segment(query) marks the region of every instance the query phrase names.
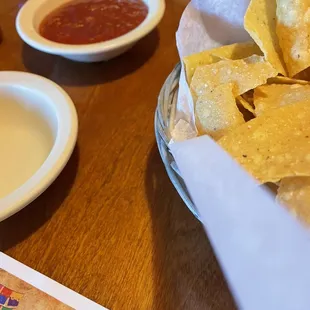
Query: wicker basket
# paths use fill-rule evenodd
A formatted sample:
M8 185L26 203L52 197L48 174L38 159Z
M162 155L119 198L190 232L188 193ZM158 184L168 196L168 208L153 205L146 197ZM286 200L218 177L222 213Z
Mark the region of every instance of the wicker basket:
M156 139L159 151L169 177L177 191L187 206L199 221L200 217L198 212L190 197L183 180L179 172L173 157L169 150L168 145L171 138L171 130L173 129L174 123L176 104L178 91L178 87L181 68L181 64L178 64L167 78L160 92L158 100L158 104L155 115L155 131Z

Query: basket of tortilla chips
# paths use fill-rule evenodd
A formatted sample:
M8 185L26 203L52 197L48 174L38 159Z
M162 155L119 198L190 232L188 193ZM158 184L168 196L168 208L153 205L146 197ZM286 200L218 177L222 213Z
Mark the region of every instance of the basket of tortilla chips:
M252 38L253 41L220 46L183 57L182 64L193 103L194 135L209 135L261 184L275 188L276 198L291 210L291 212L306 222L310 223L310 70L310 5L309 1L281 0L251 0L244 16L244 28ZM159 149L169 175L183 199L197 217L197 212L189 196L169 150L168 144L173 138L173 130L179 126L181 134L187 126L180 126L188 120L175 119L178 81L181 69L179 65L168 78L162 89L156 114L156 132Z

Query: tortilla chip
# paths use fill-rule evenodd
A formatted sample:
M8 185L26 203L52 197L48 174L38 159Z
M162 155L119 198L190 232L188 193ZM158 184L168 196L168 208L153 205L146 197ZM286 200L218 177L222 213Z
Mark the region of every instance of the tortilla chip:
M275 76L277 77L272 77L267 80L267 84L292 84L309 85L310 83L310 82L306 80L304 80L292 78L281 76Z
M276 109L280 107L285 105L292 104L302 101L308 101L309 107L310 109L310 85L302 85L298 84L288 85L273 84L271 85L264 85L259 87L254 90L254 97L255 115L258 116L272 109Z
M310 113L309 102L305 101L275 109L268 112L259 117L255 118L233 130L227 135L221 138L218 143L250 173L255 178L261 183L272 182L274 183L286 177L299 176L310 176Z
M310 24L310 4L309 0L298 1L296 0L277 0L277 7L276 12L277 22L276 31L283 54L283 56L290 78L310 66L310 52L309 54L310 44L309 30Z
M197 68L192 79L190 86L193 96L199 97L206 89L213 89L221 84L232 83L235 85L233 90L235 97L244 93L260 85L265 84L268 78L277 75L277 71L273 68L269 62L266 62L263 56L253 55L247 58L239 60L223 60L213 64L201 66Z
M207 134L216 140L228 132L233 128L242 124L245 122L241 113L238 109L236 103L233 93L233 84L223 84L212 90L206 90L198 99L195 106L196 125L199 133L202 134Z
M290 178L285 178L281 180L279 190L278 188L277 200L284 205L295 215L300 219L309 225L310 225L310 177L294 177Z
M195 54L190 55L183 58L183 61L185 66L187 81L190 84L193 75L197 67L214 63L220 60L219 58L233 59L233 60L245 58L250 56L254 54L262 55L262 53L258 46L253 42L247 42L245 43L237 43L229 45L219 47L214 49L208 50Z
M263 52L267 61L269 61L276 70L283 75L287 75L285 65L283 58L282 53L276 33L276 1L272 0L251 0L245 15L244 22L244 26L246 30L250 35Z
M250 103L241 96L238 96L236 99L238 104L239 103L241 105L247 110L253 114L254 114L254 109Z

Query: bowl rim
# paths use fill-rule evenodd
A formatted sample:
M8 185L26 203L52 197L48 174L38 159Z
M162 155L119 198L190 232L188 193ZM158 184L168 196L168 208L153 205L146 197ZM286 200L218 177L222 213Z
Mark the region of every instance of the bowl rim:
M34 18L37 10L45 3L50 0L28 0L21 8L17 15L15 24L19 36L29 45L41 51L58 55L74 55L95 54L112 51L134 43L152 31L157 25L163 17L165 10L165 0L143 0L149 8L149 11L145 20L137 27L131 31L117 38L102 42L90 44L73 45L67 44L63 44L51 41L42 37L34 27ZM71 2L67 0L63 3ZM150 6L147 2L151 3ZM51 13L54 10L50 10Z
M0 86L9 87L15 86L30 90L34 93L43 93L45 98L47 98L52 105L57 121L57 132L53 146L49 154L39 169L22 185L4 197L0 199L0 222L21 210L39 196L59 175L67 163L74 149L77 140L78 120L75 107L69 95L59 86L55 83L43 77L30 73L14 71L0 71Z
M171 152L170 153L169 144L171 137L170 130L173 128L176 105L179 85L179 81L181 70L181 63L178 63L166 79L159 93L157 106L155 112L154 124L155 136L158 149L165 168L169 178L178 193L188 208L197 219L201 221L200 215L193 202L188 191Z

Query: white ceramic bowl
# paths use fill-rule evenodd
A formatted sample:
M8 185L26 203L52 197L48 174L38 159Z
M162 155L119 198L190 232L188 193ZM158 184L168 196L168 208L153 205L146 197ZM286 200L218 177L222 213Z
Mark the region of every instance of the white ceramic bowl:
M77 134L77 116L75 108L70 98L63 89L48 79L32 74L20 72L2 72L0 74L0 143L1 147L0 158L0 221L16 213L40 195L55 179L63 169L72 153L76 142Z
M59 55L72 60L83 62L96 62L111 59L123 53L133 46L136 42L154 29L160 21L164 13L165 7L165 0L143 0L147 5L149 9L147 17L138 27L126 34L117 38L105 42L99 43L80 45L72 45L56 43L46 39L39 34L39 26L43 19L51 12L58 7L64 4L73 1L71 0L28 0L21 9L16 20L16 28L21 38L28 44L34 48L47 53Z

